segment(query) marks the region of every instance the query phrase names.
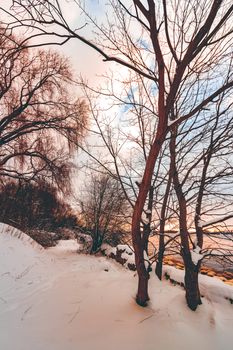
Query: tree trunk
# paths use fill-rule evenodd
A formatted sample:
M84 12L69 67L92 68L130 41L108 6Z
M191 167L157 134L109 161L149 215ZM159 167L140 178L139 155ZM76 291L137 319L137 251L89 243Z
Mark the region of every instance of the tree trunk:
M148 292L148 284L149 274L145 266L144 261L144 253L145 241L141 234L140 226L142 214L148 193L151 185L151 181L154 169L155 163L162 145L165 139L166 133L167 120L164 117L160 119L155 140L151 148L147 159L143 177L142 181L139 187L139 191L134 207L132 219L132 225L131 229L132 239L135 255L135 259L136 267L138 275L138 290L136 298L137 303L142 306L146 306L149 299Z
M139 253L135 255L136 264L138 276L138 289L136 297L136 301L138 305L143 306L147 306L147 302L149 301L148 289L149 273L146 268L144 262L143 248L142 250L141 248Z
M171 163L173 175L173 180L174 186L178 200L179 204L179 220L181 243L181 254L183 258L185 269L185 278L184 278L186 294L186 299L188 306L191 310L195 311L199 304L201 304L201 301L198 283L198 275L200 264L195 265L192 260L191 255L189 243L189 237L187 223L187 203L183 192L181 183L180 183L177 169L176 164L176 146L177 128L175 127L172 131L172 135L170 143Z
M164 216L163 218L160 222L160 229L159 244L158 259L156 264L155 273L160 280L162 280L162 276L163 260L165 248L164 235L165 225L165 221Z
M198 305L202 304L201 299L198 281L198 276L200 267L200 263L196 265L192 262L190 252L186 257L183 253L184 267L185 265L185 276L184 283L185 281L186 298L187 304L191 310L195 311L197 309Z
M171 186L172 178L172 164L170 164L169 175L169 176L164 197L161 211L161 215L159 231L160 235L159 238L159 244L158 259L156 264L155 273L160 280L162 279L163 258L164 257L165 247L164 236L166 217L167 204Z
M94 235L92 236L93 240L93 242L91 250L91 254L95 254L99 249L102 244L103 239L102 238L98 229L95 229L94 231Z
M160 280L162 280L162 272L163 264L164 250L165 252L164 244L163 245L163 249L161 243L159 243L159 246L158 259L156 264L155 273ZM162 236L160 236L160 241L163 240L163 244L164 242L164 237Z
M95 254L97 252L98 248L98 243L96 239L94 239L93 242L91 250L91 254Z
M138 288L136 297L136 301L138 305L142 306L146 306L149 299L148 290L148 286L149 274L145 266L144 259L144 244L143 240L141 236L140 227L140 221L138 221L134 228L133 224L134 229L132 237L135 255L135 261L138 277Z

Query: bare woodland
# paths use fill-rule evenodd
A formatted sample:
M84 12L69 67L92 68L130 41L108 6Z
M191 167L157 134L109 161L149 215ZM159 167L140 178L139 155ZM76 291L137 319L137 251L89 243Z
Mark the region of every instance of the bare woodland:
M185 268L185 288L187 304L193 311L202 303L198 285L198 276L203 260L215 255L220 259L230 259L232 251L225 246L208 249L204 245L206 229L222 225L224 233L228 230L227 221L233 217L232 194L231 188L233 171L232 162L232 137L233 129L232 100L233 75L232 56L233 34L232 20L233 6L228 0L204 0L188 2L183 0L110 1L106 9L106 19L99 23L83 1L75 1L80 15L75 27L66 20L59 0L14 0L10 11L2 10L9 15L9 21L2 23L1 36L1 103L4 107L0 122L1 138L1 179L5 177L38 176L53 174L68 164L65 156L55 153L51 139L51 132L58 133L65 143L78 145L85 129L99 140L99 152L92 150L88 141L80 146L90 157L92 166L116 181L120 195L128 204L128 214L132 209L131 234L138 277L137 304L146 306L149 299L148 285L149 273L144 260L150 235L157 234L160 248L155 252L156 273L161 280L163 256L169 246L181 255ZM79 83L85 102L70 100L66 85L72 78L67 62L56 53L35 47L52 44L63 45L71 39L76 39L96 51L104 61L112 64L113 70L105 76L106 86L97 88L80 78ZM29 159L22 173L8 164L13 157L19 159ZM176 222L176 235L167 236L166 226ZM95 207L93 223L97 235L97 224L100 220L99 209ZM14 33L24 26L27 36L15 39ZM122 209L121 199L117 198L118 207L107 207L115 212ZM86 127L87 106L92 126ZM99 102L102 97L108 101L106 108ZM86 26L93 31L92 37L86 31ZM108 225L107 213L103 225ZM101 153L104 148L105 158Z
M1 134L0 138L1 150L0 170L1 180L8 178L22 180L34 181L46 179L58 186L65 186L69 181L62 182L69 174L70 163L69 156L72 146L82 139L86 120L87 108L83 102L70 94L72 74L67 60L56 52L40 50L32 51L19 49L19 37L9 34L2 26L1 31L1 54L0 58L1 92L0 98L1 110ZM17 164L21 165L21 169Z

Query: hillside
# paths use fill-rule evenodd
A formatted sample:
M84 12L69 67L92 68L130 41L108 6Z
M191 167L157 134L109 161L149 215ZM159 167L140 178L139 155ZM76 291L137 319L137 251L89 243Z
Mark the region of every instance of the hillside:
M160 283L152 273L150 283L150 291L151 301L148 308L141 308L135 304L134 297L136 286L136 277L134 272L129 271L114 262L103 257L86 256L76 253L77 245L75 241L62 242L56 247L45 250L17 230L11 229L6 225L1 225L0 232L0 274L1 278L0 291L0 348L6 350L87 350L98 349L105 350L110 349L145 350L186 349L193 350L198 348L216 350L221 349L228 350L232 349L233 337L232 331L233 321L233 306L221 294L221 283L218 287L218 297L212 293L207 293L203 299L203 305L195 312L190 311L185 305L184 290L179 286L172 286L170 282L165 280ZM206 281L210 281L209 288L213 290L213 279L205 276L205 288L209 289Z

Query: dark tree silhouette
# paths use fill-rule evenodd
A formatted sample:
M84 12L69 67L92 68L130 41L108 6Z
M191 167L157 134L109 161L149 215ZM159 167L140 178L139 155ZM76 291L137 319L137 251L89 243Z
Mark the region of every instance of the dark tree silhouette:
M8 30L1 27L0 32L0 119L0 175L1 181L9 177L17 179L34 180L43 178L63 186L69 183L69 171L71 164L68 158L70 150L74 150L77 144L82 140L87 119L87 109L84 102L71 95L72 79L71 69L67 60L56 52L51 51L22 49L19 45L20 39L16 36L10 35Z

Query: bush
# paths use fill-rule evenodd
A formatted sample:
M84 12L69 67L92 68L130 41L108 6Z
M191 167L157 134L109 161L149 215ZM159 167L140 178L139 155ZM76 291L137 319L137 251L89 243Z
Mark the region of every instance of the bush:
M42 229L48 231L57 231L58 228L65 227L72 228L77 225L77 218L73 213L70 206L58 197L57 189L47 183L23 183L19 184L15 182L10 182L1 187L0 194L0 220L24 231L30 229L35 229L33 228Z

